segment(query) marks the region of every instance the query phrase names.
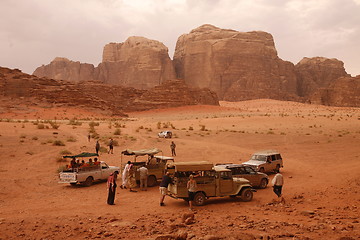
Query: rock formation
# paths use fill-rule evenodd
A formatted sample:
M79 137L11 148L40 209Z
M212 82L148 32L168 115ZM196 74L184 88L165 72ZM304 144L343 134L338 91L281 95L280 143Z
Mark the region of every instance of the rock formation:
M314 93L317 89L327 87L337 79L341 77L348 76L344 68L344 63L336 59L330 59L322 57L307 58L305 57L295 66L298 84L298 92L299 96L307 98Z
M58 80L65 80L74 82L94 80L94 66L91 64L76 62L68 60L70 59L57 57L48 65L43 65L35 70L33 74L39 77L45 77Z
M353 107L360 107L360 75L354 77L342 77L337 79L326 88L320 88L314 92L314 94L310 98L311 103L326 105L332 106Z
M79 62L74 62L64 58L56 58L48 65L42 66L36 69L33 74L40 77L46 77L61 80L66 80L75 82L89 80L97 80L104 83L118 85L140 89L149 89L162 83L163 81L176 78L171 59L168 54L168 48L163 44L157 41L148 39L141 37L130 37L123 43L110 43L105 46L103 52L103 61L96 68L91 64L83 64Z
M219 105L216 94L206 89L191 89L186 86L184 82L178 80L165 82L153 89L147 90L141 90L133 88L100 83L96 81L72 82L45 78L41 78L23 73L19 70L13 70L0 67L0 99L6 99L10 101L14 99L21 100L23 104L34 105L45 102L49 103L55 106L69 106L82 107L90 109L99 109L113 115L126 116L124 112L145 110L198 104L211 105Z
M220 99L234 101L259 98L292 99L296 98L297 91L296 87L296 77L293 64L282 60L278 58L273 39L269 33L261 32L240 32L232 30L222 29L209 25L204 25L193 30L188 34L181 35L177 42L174 57L174 63L177 77L185 80L188 85L202 88L206 87L216 92Z

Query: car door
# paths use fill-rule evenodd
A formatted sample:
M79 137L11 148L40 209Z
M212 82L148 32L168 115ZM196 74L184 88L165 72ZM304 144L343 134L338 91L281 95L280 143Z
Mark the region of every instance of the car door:
M104 163L101 163L100 168L101 166L101 179L107 179L108 177L111 173L110 171L111 171L109 167L106 163L102 162Z
M233 181L231 171L223 171L225 172L220 172L220 177L219 181L220 187L219 185L220 190L220 194L224 194L229 193L233 191Z

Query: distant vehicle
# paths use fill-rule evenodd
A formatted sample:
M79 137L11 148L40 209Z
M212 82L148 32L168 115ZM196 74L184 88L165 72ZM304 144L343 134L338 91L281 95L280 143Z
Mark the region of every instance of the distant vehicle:
M173 176L173 183L168 185L168 195L176 199L181 199L188 200L187 182L191 173L195 175L194 179L197 183L197 191L194 197L194 204L200 206L205 204L206 199L213 197L222 197L229 196L234 198L239 196L244 201L251 201L253 197L253 193L252 188L248 180L241 178L233 177L230 170L220 166L213 166L212 162L201 161L197 162L176 162L167 165L167 169Z
M244 165L251 166L257 171L265 173L266 172L280 172L280 168L283 167L283 161L281 156L279 152L274 150L264 150L266 151L262 151L254 153L249 161L245 162L243 162Z
M153 149L131 150L127 149L122 151L122 155L133 156L135 160L131 161L135 168L135 177L136 181L140 182L140 173L136 170L142 166L145 166L148 170L148 178L147 185L150 187L155 186L159 180L161 180L164 174L165 166L169 161L173 162L175 158L159 155L154 155L162 152L160 149L154 148ZM147 158L142 161L138 161L136 158L140 156L147 156ZM124 167L122 165L122 170Z
M76 185L78 182L86 186L91 186L94 181L102 180L106 180L110 175L112 173L116 171L120 172L120 168L115 166L108 166L104 161L100 161L98 165L89 165L82 167L82 166L71 168L64 170L59 173L59 183L69 183L72 185ZM64 156L64 158L80 158L98 156L96 153L80 153L82 154L71 156Z
M250 181L250 183L253 187L262 188L262 189L266 188L269 181L268 175L264 173L255 171L251 166L247 166L242 164L217 164L217 166L221 166L227 169L231 170L233 177L245 178L246 179Z
M163 138L172 138L172 132L170 131L164 131L159 133L158 132L158 137Z

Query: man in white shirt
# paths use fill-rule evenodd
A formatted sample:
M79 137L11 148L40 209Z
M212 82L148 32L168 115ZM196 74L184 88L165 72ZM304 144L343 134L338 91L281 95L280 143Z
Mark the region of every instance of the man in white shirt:
M286 202L282 196L282 189L284 181L283 177L281 173L277 173L272 180L273 189L274 193L279 197L277 198L281 198L281 202L284 203Z
M137 170L140 174L140 190L148 191L147 190L147 185L148 173L148 169L144 166L141 167Z

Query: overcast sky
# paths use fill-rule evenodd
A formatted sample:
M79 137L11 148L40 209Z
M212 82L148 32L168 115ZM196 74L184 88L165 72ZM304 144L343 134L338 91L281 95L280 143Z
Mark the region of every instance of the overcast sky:
M259 30L268 32L273 35L279 57L297 64L303 57L310 57L321 56L331 58L336 58L344 62L346 71L354 76L360 74L360 0L0 0L0 66L19 69L30 74L39 66L50 63L55 57L65 57L71 60L97 65L101 62L103 46L110 42L123 42L130 36L141 36L163 42L169 49L169 54L172 59L177 39L181 34L188 33L193 29L204 24L211 24L218 27L240 31L248 31Z

